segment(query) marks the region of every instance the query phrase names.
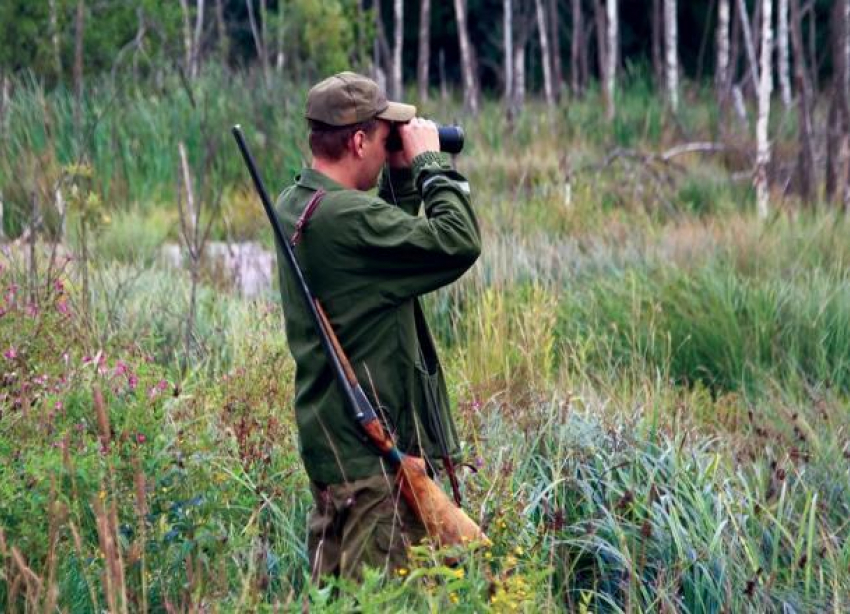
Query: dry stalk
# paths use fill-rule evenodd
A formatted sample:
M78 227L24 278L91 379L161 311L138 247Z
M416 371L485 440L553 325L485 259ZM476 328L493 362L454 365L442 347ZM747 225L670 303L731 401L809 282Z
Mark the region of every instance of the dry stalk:
M11 557L26 585L26 599L29 607L35 610L39 609L38 605L43 588L43 584L41 580L32 570L27 564L23 556L16 547L11 547Z
M98 424L99 433L102 447L104 451L108 449L111 439L111 432L108 415L102 391L99 386L94 386L93 391L93 402Z

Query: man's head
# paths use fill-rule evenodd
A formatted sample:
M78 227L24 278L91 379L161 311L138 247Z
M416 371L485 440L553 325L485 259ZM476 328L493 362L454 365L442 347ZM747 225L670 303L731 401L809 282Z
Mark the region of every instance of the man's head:
M386 140L389 135L392 122L408 122L416 115L416 108L411 105L388 101L376 83L364 76L350 72L343 72L328 78L314 86L308 93L306 108L306 117L310 126L310 145L314 158L314 165L343 174L350 179L349 183L358 189L368 189L374 186L381 168L386 160Z

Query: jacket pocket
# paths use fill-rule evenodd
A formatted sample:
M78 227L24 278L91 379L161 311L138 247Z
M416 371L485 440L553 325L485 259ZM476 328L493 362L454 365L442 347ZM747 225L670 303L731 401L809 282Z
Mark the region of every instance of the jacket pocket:
M443 457L446 452L454 459L459 455L459 440L449 405L448 395L440 366L438 362L431 371L417 361L416 370L419 391L416 396L418 401L416 405L417 421L422 427L427 440L427 446L423 445L428 456L436 458Z

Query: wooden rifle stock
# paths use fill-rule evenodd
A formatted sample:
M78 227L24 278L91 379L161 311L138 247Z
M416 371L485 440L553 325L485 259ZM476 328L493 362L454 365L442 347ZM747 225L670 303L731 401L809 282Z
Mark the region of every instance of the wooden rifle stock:
M459 507L454 505L447 494L428 476L424 459L405 454L397 447L392 437L384 428L358 381L354 371L319 301L311 293L289 243L286 239L240 128L237 124L232 131L274 231L275 237L296 277L300 291L313 318L324 349L334 371L337 381L358 423L383 456L396 469L396 479L403 497L414 513L424 525L430 537L441 547L466 544L489 544L489 540L477 524Z

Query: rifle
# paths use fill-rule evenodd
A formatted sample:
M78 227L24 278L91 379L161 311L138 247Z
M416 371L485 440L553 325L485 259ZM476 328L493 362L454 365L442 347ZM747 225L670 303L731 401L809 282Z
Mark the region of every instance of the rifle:
M396 471L396 480L405 501L425 527L428 534L439 547L476 543L489 544L489 540L477 524L459 507L454 505L442 489L428 476L424 459L403 453L398 449L392 436L385 429L359 383L352 367L336 336L320 302L311 293L290 245L286 239L239 125L234 125L232 131L274 231L277 242L282 248L285 257L294 274L299 288L314 322L322 344L341 390L354 417L369 439Z

